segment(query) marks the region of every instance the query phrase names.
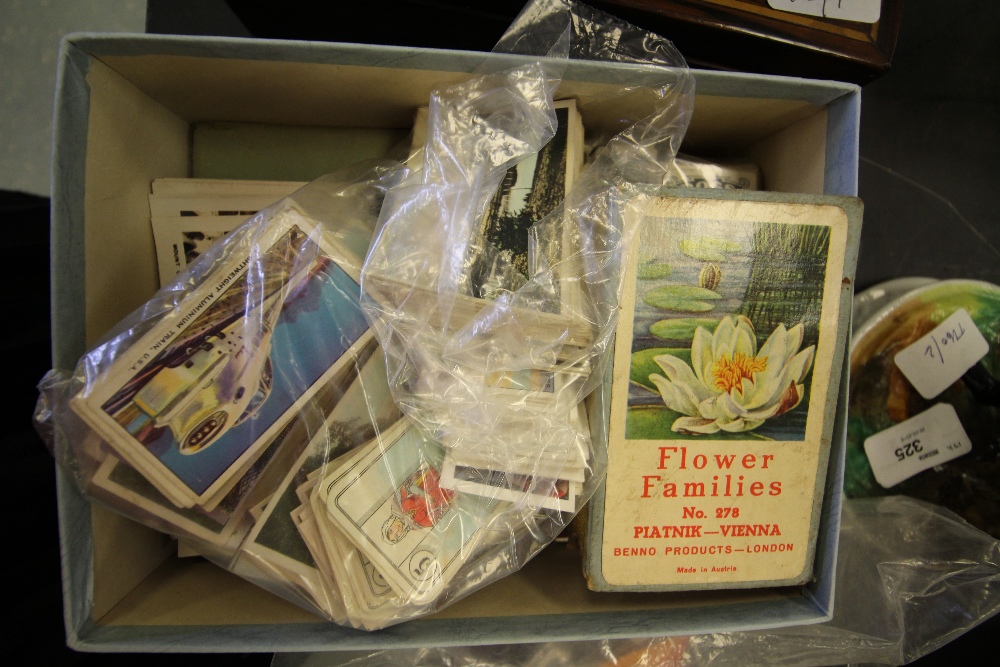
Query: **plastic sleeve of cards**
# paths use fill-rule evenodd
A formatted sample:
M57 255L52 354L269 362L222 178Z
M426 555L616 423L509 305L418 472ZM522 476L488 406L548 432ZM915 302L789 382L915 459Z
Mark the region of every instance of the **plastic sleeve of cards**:
M603 383L619 309L620 278L637 224L652 197L667 180L693 105L693 76L669 41L567 0L535 0L517 17L479 73L431 93L419 143L420 167L389 161L355 165L307 184L238 225L218 228L219 241L175 262L160 291L105 336L70 372L53 371L44 379L35 423L89 498L176 537L196 553L334 622L372 630L431 613L517 570L559 535L601 482L606 458L602 410L588 410L586 400ZM596 93L556 99L561 77L573 59L626 65L605 69ZM616 133L589 138L604 148L584 171L584 119L610 106L617 107ZM211 213L261 205L201 182L197 189ZM191 223L173 230L163 246L181 252Z

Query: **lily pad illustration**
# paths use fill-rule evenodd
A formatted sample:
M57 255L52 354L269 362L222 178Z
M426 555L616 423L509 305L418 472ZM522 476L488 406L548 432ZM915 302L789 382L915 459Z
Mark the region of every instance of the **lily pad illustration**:
M641 280L651 280L663 278L670 276L673 270L669 263L652 261L645 263L639 265L637 272L637 278Z
M700 326L712 331L716 328L720 320L711 318L676 318L672 319L661 320L650 325L649 330L652 336L665 340L684 341L689 343L693 339L696 329Z
M646 303L652 306L668 310L684 312L706 312L711 310L716 306L708 302L718 300L722 298L718 293L701 287L678 285L669 285L651 290L642 298Z
M740 252L742 248L739 243L730 240L709 237L687 238L680 242L680 251L689 257L703 261L717 262L727 260L729 255Z

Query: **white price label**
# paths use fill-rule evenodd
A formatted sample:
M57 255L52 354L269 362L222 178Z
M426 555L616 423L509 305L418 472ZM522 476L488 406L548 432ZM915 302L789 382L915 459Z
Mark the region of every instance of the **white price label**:
M894 359L896 366L925 399L933 399L957 380L989 352L989 344L979 331L966 310L959 309L932 331L897 354Z
M875 23L880 19L881 0L768 0L769 6L780 11L866 23Z
M972 445L954 409L950 404L940 403L923 412L867 439L863 445L876 479L882 487L889 488L929 468L946 462L971 451Z

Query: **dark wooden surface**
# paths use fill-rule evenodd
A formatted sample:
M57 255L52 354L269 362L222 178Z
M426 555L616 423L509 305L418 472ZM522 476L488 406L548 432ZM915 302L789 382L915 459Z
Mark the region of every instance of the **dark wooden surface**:
M708 0L596 0L596 6L669 36L692 65L719 69L826 78L864 84L880 76L889 68L895 47L903 4L902 0L883 0L879 22L870 24L802 15L770 9L766 0L730 0L723 2Z

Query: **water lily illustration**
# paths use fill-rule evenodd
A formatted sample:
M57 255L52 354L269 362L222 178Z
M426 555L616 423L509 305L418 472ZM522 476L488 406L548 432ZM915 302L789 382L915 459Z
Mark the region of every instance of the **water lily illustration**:
M691 348L691 365L669 354L655 356L654 360L667 377L654 373L649 376L668 408L685 416L676 419L672 426L672 431L693 434L711 434L719 431L740 432L755 429L768 419L785 413L799 405L804 393L803 380L813 364L815 345L799 351L803 336L802 323L788 329L781 323L758 351L753 324L745 316L723 317L712 335L703 326L696 329Z

